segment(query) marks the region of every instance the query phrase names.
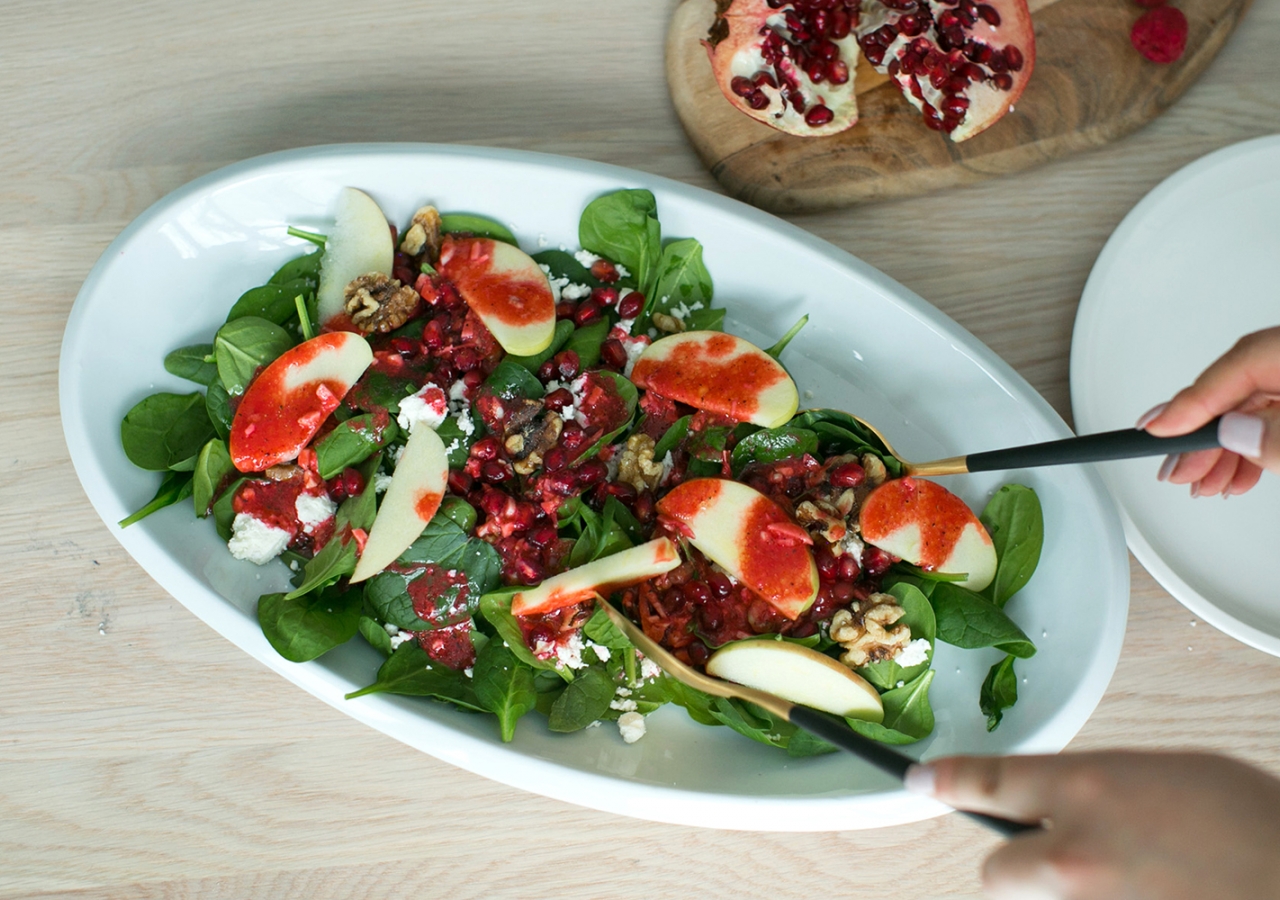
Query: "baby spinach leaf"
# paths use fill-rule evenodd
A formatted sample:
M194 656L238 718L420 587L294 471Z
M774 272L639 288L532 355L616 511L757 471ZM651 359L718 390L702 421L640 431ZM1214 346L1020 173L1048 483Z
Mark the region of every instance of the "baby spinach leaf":
M587 639L612 650L629 651L634 649L631 642L622 631L617 628L604 610L597 607L583 628L583 632Z
M458 495L448 494L443 498L438 513L453 522L464 532L470 534L478 519L478 514L475 508L467 501Z
M931 683L936 673L929 669L901 688L896 688L881 695L884 708L884 719L880 724L856 719L846 719L847 724L854 730L869 738L890 744L910 744L927 737L933 730L935 721L928 695Z
M473 671L473 684L475 692L483 707L498 717L502 741L509 742L513 739L518 719L534 708L537 698L534 683L534 670L515 656L509 648L496 641L490 641L478 652Z
M578 671L575 678L553 704L548 719L548 727L554 732L570 732L579 730L604 716L609 710L617 685L602 667L589 666Z
M383 456L378 454L356 467L366 487L361 493L342 502L336 511L336 528L340 530L347 526L367 530L372 527L376 514L376 497L374 473L378 471Z
M618 191L595 198L583 211L579 225L579 241L583 248L621 264L633 274L640 288L648 297L652 297L651 285L661 254L661 232L654 195L649 190L636 189Z
M495 548L487 542L477 538L472 538L447 516L437 513L427 525L420 536L399 558L402 563L432 563L447 569L454 569L465 574L472 594L477 597L495 589L499 583L502 566L501 558Z
M544 393L544 388L541 382L525 367L504 359L493 371L484 383L484 388L495 396L504 399L522 398L529 399L540 399Z
M391 656L393 652L390 637L385 627L375 619L368 616L362 615L359 620L358 630L368 643L380 652L386 657Z
M807 757L820 755L837 751L839 748L816 736L802 729L797 728L787 744L787 754L792 757Z
M670 694L670 702L682 707L694 721L704 725L713 726L724 724L712 714L711 708L714 698L709 695L695 689L673 679L669 679L668 689Z
M280 655L291 661L302 662L314 659L355 636L358 630L362 598L360 590L341 591L329 588L309 596L290 598L282 593L264 594L258 603L258 620L267 639Z
M522 630L511 612L511 602L513 597L521 588L514 587L484 594L479 600L479 613L496 632L500 643L504 643L518 658L535 669L555 671L568 681L573 679L573 675L566 670L555 669L554 660L541 660L534 656L525 642Z
M551 344L544 350L537 354L529 356L507 355L503 361L518 365L535 374L540 366L555 355L563 347L575 330L574 324L569 318L557 321Z
M379 668L375 683L345 696L348 700L375 693L387 693L412 696L424 696L446 701L465 709L481 712L487 711L478 698L471 682L463 673L436 663L415 642L405 642Z
M282 284L300 279L308 280L312 285L312 289L318 284L320 263L323 252L318 249L295 258L283 264L269 280L270 284Z
M1021 658L1029 658L1035 654L1036 647L1019 627L996 605L981 595L947 582L937 582L931 596L937 622L937 639L967 649L994 647Z
M229 439L230 429L234 415L230 405L230 397L220 380L215 380L207 389L205 400L206 412L218 436L224 440Z
M900 462L889 453L883 442L868 428L849 414L839 410L827 409L814 409L804 411L796 415L788 424L793 427L810 429L818 433L822 452L827 454L848 453L872 453L882 460L891 477L899 477L902 473Z
M726 311L723 307L713 309L703 309L691 310L689 315L683 318L686 330L697 331L723 331Z
M180 348L169 353L164 360L164 367L169 373L207 387L217 381L218 377L216 365L213 360L213 344L199 344Z
M411 379L391 377L380 371L370 370L363 375L348 395L344 402L365 412L376 413L380 411L386 411L394 418L398 411L398 405L400 400L416 392L418 388Z
M579 262L574 255L566 251L557 249L550 249L533 254L532 258L541 265L545 265L551 272L552 277L567 278L570 283L581 284L593 287L599 286L600 282L591 275L590 270Z
M765 351L770 356L776 360L780 359L781 354L787 346L808 322L809 316L806 314L799 319L776 343Z
M614 388L625 404L626 416L616 428L602 436L574 459L574 465L578 465L595 456L602 449L612 443L629 428L634 420L638 399L638 390L631 381L620 374L605 370L598 370L593 376L612 381Z
M229 394L234 396L242 393L259 368L270 363L294 345L292 337L279 325L258 317L248 316L227 322L219 329L214 340L214 351L220 379Z
M661 462L665 455L678 447L688 434L692 416L687 415L678 419L668 428L657 442L654 449L653 459Z
M776 428L765 429L752 433L740 441L734 448L731 455L731 465L735 474L739 474L748 463L771 463L788 458L817 453L819 443L817 434L807 429L784 426Z
M345 500L339 505L335 518L335 534L304 567L301 582L285 599L294 600L306 594L331 585L354 572L357 558L357 543L350 529L370 529L376 513L376 498L372 477L382 457L378 455L365 462L359 469L366 486L360 494Z
M656 279L652 293L651 311L672 314L673 308L682 306L687 310L709 307L713 292L712 279L703 261L703 247L696 239L689 238L671 242L662 250L657 269Z
M485 433L484 425L477 419L473 419L468 416L468 420L471 424L471 432L464 431L457 416L447 417L435 430L444 444L450 468L462 468L469 457L470 447Z
M608 318L603 318L593 323L576 329L570 334L563 349L573 351L578 355L581 369L585 371L598 365L601 355L601 349L611 327Z
M375 414L367 413L345 420L315 445L319 473L321 478L330 479L341 473L347 467L357 465L385 446L396 437L398 430L394 420L384 419L381 427Z
M220 495L220 490L237 472L230 456L226 443L220 438L215 437L206 443L199 454L193 474L193 499L196 515L202 519L209 514L212 503Z
M991 536L997 553L998 565L994 580L985 592L996 605L1001 607L1029 581L1038 565L1044 538L1043 512L1037 496L1032 489L1018 484L1006 484L999 489L986 506L979 518Z
M934 611L928 599L918 588L906 583L898 583L888 588L887 592L897 600L904 610L904 614L899 623L907 625L910 629L912 640L925 639L930 643L929 655L924 662L905 668L892 660L883 660L859 668L855 671L881 691L895 689L899 682L911 682L929 668L933 655L933 647L936 636L936 624Z
M433 623L423 620L416 614L412 596L409 592L409 585L423 573L383 571L369 580L365 592L366 599L377 614L383 621L403 630L418 631L430 630L436 627Z
M119 527L123 528L135 523L161 509L179 502L192 494L192 477L190 473L170 471L166 474L153 498L145 505L119 522Z
M207 413L203 395L197 392L190 394L157 393L145 398L129 410L121 424L121 441L126 455L133 464L143 469L159 471L167 469L197 455L206 442L215 435Z
M283 325L297 316L296 297L310 295L315 289L315 282L302 278L280 283L271 283L250 289L241 295L228 313L227 322L246 317L256 317L278 325Z
M236 514L233 507L233 501L236 493L243 484L250 479L241 477L228 486L213 503L211 508L217 533L223 541L229 541L232 536L232 524Z
M710 714L722 724L751 739L767 745L785 749L797 728L785 720L775 718L765 710L753 704L738 700L715 697L711 701Z
M1015 657L1007 655L1002 661L992 666L981 688L979 704L980 710L987 718L987 731L994 731L1001 722L1005 710L1015 705L1018 699L1017 678L1014 668Z
M493 239L517 246L518 242L512 232L504 225L488 217L461 213L447 213L441 215L441 233L466 234Z
M597 515L584 504L578 512L585 526L570 552L567 563L570 569L634 546L625 526L618 518L620 513L628 518L638 529L638 524L617 498L610 497L613 503L606 501L601 513Z

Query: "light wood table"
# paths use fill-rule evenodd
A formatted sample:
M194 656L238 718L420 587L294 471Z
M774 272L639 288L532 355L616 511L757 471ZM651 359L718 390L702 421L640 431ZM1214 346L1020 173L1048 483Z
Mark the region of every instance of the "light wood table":
M0 544L5 552L0 624L0 897L525 897L844 896L909 898L976 892L978 864L995 839L957 816L879 831L824 834L750 834L664 826L588 811L497 785L427 757L356 723L288 684L210 630L154 584L118 545L90 507L70 466L57 412L56 369L62 329L75 294L102 249L128 222L164 193L219 166L264 152L326 142L422 140L527 148L627 165L716 189L687 145L671 110L662 74L663 36L675 0L624 3L471 0L467 2L85 3L11 1L0 5L0 374ZM1155 184L1182 165L1227 143L1280 130L1280 1L1260 0L1199 84L1153 125L1111 147L1011 177L920 199L797 218L798 224L862 257L941 307L1007 359L1069 419L1068 350L1075 307L1091 264L1121 217ZM1107 696L1072 746L1206 747L1227 750L1280 772L1280 662L1200 625L1134 564L1131 614L1124 651Z

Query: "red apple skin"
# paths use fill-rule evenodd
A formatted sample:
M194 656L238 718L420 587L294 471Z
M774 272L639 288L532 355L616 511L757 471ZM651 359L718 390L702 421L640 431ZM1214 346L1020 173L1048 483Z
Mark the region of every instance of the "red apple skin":
M536 262L517 248L486 238L457 238L447 235L441 246L439 271L454 284L469 306L487 327L504 350L515 355L532 355L548 347L553 339L556 320L555 301L548 279Z
M584 602L598 595L606 597L616 591L664 573L678 566L681 562L677 547L670 539L663 537L594 561L551 577L537 586L513 595L511 610L514 616L526 616L547 614L569 606Z
M993 543L980 521L963 500L939 484L916 477L904 477L887 481L871 492L864 501L859 514L860 533L866 542L899 556L911 563L929 571L967 573L971 576L958 584L976 590L986 588L994 574L996 557ZM913 525L920 531L918 545L910 530Z
M758 594L784 616L794 620L816 600L819 584L817 570L807 534L773 501L744 484L717 478L701 478L683 482L656 504L659 515L674 522L696 548Z
M284 353L265 368L249 385L236 410L230 430L230 453L234 465L240 472L261 472L270 466L296 459L373 359L372 352L363 337L347 332L335 332L317 336Z

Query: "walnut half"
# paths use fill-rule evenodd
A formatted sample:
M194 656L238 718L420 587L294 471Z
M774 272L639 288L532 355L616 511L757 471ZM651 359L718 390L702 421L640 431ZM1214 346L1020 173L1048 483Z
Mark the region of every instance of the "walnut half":
M893 657L912 640L910 628L904 624L891 628L906 612L890 594L877 593L862 601L852 610L838 610L832 618L829 629L830 637L845 648L840 661L852 668Z
M400 243L400 250L412 257L424 252L427 262L433 265L438 261L442 239L441 231L442 223L441 216L433 206L426 206L419 209L414 215L410 226Z
M374 272L357 277L346 286L344 309L357 329L366 334L375 332L384 333L394 330L407 322L417 307L420 300L418 293L412 288L401 284L398 280L379 273Z
M619 456L618 473L618 480L631 485L639 492L649 489L656 489L661 482L664 468L660 461L653 460L656 443L652 438L643 434L635 434L628 439Z

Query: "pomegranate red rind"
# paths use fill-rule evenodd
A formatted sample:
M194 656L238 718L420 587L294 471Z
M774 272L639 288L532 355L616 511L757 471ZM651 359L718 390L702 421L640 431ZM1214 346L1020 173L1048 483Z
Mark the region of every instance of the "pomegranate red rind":
M1133 0L1138 6L1149 9L1158 7L1165 4L1166 0Z
M716 18L705 43L717 82L725 96L735 107L760 122L783 131L803 136L824 136L842 132L858 121L853 77L859 52L854 31L858 16L858 1L841 0L717 0Z
M866 0L857 30L860 45L870 64L889 75L909 102L922 111L927 127L947 133L954 142L963 141L983 131L1006 114L1021 95L1035 65L1034 32L1026 0Z
M1130 36L1132 45L1147 59L1153 62L1165 64L1173 62L1180 58L1185 50L1188 34L1188 23L1184 14L1176 7L1161 6L1146 12L1135 22Z

